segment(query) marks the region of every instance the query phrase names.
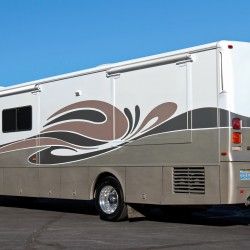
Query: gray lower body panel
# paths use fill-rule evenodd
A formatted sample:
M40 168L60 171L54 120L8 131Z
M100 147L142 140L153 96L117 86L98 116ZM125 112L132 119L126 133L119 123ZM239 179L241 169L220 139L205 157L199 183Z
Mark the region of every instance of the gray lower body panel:
M97 177L100 173L107 172L111 173L117 177L121 183L125 194L126 202L131 203L157 204L180 205L230 204L241 203L245 203L246 199L250 196L250 180L240 180L240 170L250 169L250 162L244 163L223 163L219 166L214 165L204 166L186 166L144 167L95 167L79 167L27 168L0 168L0 194L5 195L24 196L54 198L79 199L91 199L93 194L95 181ZM180 169L186 171L192 170L188 177L183 178L178 176L177 181L174 173ZM204 177L193 177L193 171L204 169Z
M188 135L185 131L175 132L152 136L152 140L148 137L118 148L114 150L96 157L70 163L54 165L37 165L26 162L30 155L34 153L36 149L19 150L0 154L0 195L7 195L76 199L93 199L95 181L101 173L108 172L117 177L121 184L125 195L126 202L132 203L184 205L189 204L219 204L244 203L246 198L249 194L250 181L239 181L239 170L249 163L220 163L219 152L219 129L190 130L190 141L179 143L179 138ZM166 144L160 144L163 140Z

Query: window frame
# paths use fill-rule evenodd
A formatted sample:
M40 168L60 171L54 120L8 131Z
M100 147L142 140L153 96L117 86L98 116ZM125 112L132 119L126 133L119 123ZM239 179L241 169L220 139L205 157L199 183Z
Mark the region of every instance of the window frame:
M27 105L25 106L21 106L7 109L3 109L2 112L2 133L11 133L27 131L31 131L33 127L33 121L32 123L33 118L33 114L32 105ZM18 109L22 109L20 108L30 108L30 127L26 129L18 129L18 118L17 120L18 116ZM4 111L8 111L10 110L15 110L15 130L4 130L4 119L3 115Z

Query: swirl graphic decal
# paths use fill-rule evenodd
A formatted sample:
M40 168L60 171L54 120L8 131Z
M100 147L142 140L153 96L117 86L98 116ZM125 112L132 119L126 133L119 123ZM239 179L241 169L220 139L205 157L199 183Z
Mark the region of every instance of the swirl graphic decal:
M137 139L156 134L163 133L165 129L156 129L166 127L164 125L171 116L176 112L177 106L175 103L171 102L162 103L149 112L143 119L140 108L137 104L132 112L129 108L124 108L123 112L116 107L106 102L95 100L91 100L74 103L63 108L54 113L48 118L43 130L37 136L5 145L0 148L0 153L30 148L37 148L37 151L32 155L28 159L30 163L36 163L39 158L39 164L59 164L82 160L97 156L119 148Z

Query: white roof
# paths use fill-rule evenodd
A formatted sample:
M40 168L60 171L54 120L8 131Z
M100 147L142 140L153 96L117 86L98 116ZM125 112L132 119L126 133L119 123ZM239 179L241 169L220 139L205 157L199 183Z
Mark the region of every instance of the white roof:
M219 42L215 42L203 45L193 47L174 51L159 54L151 56L144 57L136 59L129 60L117 63L101 65L93 68L83 70L65 74L55 76L38 80L28 82L20 84L18 84L6 87L0 88L0 92L6 91L10 91L30 85L36 86L37 85L45 84L46 83L60 80L74 77L98 72L105 71L112 69L116 67L126 66L131 64L153 60L168 57L179 55L187 53L191 54L197 52L223 46L223 44L234 43L236 42L228 41L221 41Z

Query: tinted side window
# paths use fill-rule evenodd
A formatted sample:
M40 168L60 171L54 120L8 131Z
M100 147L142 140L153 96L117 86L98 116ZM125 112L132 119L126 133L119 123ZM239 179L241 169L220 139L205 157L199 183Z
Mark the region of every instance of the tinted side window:
M31 130L32 126L32 117L31 106L27 106L25 107L17 108L17 131L27 130Z
M12 132L16 131L16 109L10 109L6 110L3 110L2 115L2 128L3 132Z
M3 110L2 115L2 130L4 133L11 132L16 132L20 131L31 130L32 128L32 107L30 106L26 106L24 107L20 107L9 109Z

